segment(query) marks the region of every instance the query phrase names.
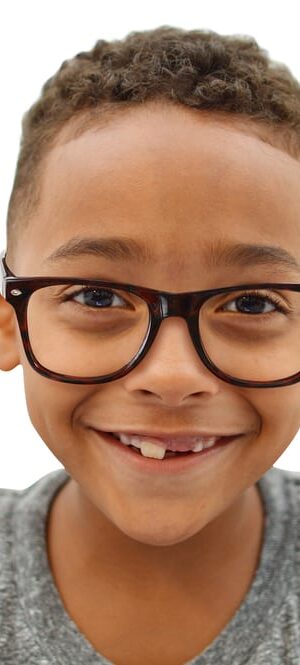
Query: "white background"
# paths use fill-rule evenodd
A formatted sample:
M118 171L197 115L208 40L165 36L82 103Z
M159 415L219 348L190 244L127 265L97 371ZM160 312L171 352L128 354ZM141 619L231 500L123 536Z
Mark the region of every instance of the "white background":
M223 34L245 34L253 36L272 58L288 65L294 75L300 80L299 17L299 3L288 0L281 2L259 1L245 2L229 0L185 2L151 0L147 2L126 0L104 2L98 0L47 2L24 0L0 3L0 84L1 96L0 111L1 115L0 132L0 246L6 248L6 217L8 202L12 186L20 139L22 115L37 98L45 81L57 71L63 61L72 57L81 51L90 49L98 39L120 39L133 30L148 30L164 24L187 29L210 29ZM28 416L24 393L22 368L18 367L10 372L0 372L0 401L1 417L0 440L0 487L24 488L51 470L61 468L61 464L51 453L33 427ZM300 436L299 432L286 451L277 461L274 466L300 472Z

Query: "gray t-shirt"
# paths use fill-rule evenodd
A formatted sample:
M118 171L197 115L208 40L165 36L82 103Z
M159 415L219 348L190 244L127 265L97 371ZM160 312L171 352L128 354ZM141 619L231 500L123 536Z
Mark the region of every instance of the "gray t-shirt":
M24 490L0 489L0 665L111 665L112 661L97 652L81 632L66 611L56 586L49 566L46 545L46 520L50 504L57 491L70 477L64 468L51 472ZM273 466L257 483L264 504L265 518L264 540L258 569L246 596L234 616L213 642L200 654L184 665L300 665L300 627L299 612L300 590L300 473L281 470ZM163 665L164 659L162 654L158 660Z

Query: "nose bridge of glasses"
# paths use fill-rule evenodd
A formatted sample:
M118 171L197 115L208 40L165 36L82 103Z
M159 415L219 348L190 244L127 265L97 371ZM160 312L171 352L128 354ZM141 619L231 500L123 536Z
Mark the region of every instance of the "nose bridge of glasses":
M187 319L194 315L197 315L200 304L206 299L205 296L201 296L198 294L190 293L174 294L166 293L161 295L161 315L163 319L170 317L182 317Z

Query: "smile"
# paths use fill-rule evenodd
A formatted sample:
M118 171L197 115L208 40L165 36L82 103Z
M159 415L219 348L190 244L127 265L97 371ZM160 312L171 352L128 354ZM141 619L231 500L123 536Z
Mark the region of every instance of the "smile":
M133 472L143 473L164 474L178 474L187 472L195 467L208 465L210 460L216 459L230 449L235 440L242 438L243 434L221 437L216 439L205 446L200 442L198 444L201 450L195 450L175 451L168 450L166 446L154 444L151 442L146 441L141 442L139 437L125 435L127 442L121 442L121 435L124 441L124 434L119 432L115 433L105 432L93 429L100 441L101 447L103 450L103 444L109 444L108 453L113 456L115 465L124 465L131 468Z

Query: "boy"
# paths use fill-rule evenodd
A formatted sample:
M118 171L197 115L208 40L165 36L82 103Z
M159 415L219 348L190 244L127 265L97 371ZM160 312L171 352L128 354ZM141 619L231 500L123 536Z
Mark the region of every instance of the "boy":
M29 416L37 431L64 468L50 473L25 490L0 490L0 651L2 664L222 665L291 665L299 663L299 475L272 467L299 430L300 234L299 160L300 88L287 69L271 62L253 39L162 26L156 30L130 34L122 41L98 41L93 49L64 62L23 120L23 138L8 214L8 243L1 262L3 274L0 308L0 366L5 372L22 363Z

